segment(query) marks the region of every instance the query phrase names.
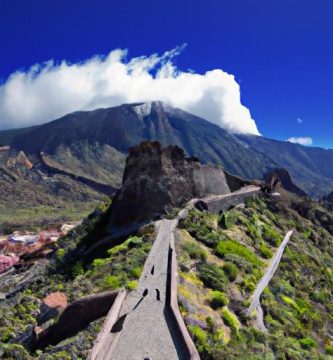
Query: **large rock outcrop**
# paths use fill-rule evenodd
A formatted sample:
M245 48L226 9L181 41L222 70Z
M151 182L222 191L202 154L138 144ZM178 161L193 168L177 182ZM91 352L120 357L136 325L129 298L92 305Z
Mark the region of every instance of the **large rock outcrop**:
M284 190L295 194L302 197L308 196L307 195L304 191L294 184L291 177L289 173L286 169L275 169L275 170L268 174L267 179L264 185L263 184L263 189L267 191L268 192L280 192Z
M331 193L326 196L324 196L321 200L321 204L328 208L329 210L333 211L333 190Z
M193 198L200 198L209 195L226 194L236 190L245 185L245 181L226 173L221 167L200 164L199 159L186 157L184 151L177 146L170 146L163 148L159 142L143 142L139 145L131 148L126 163L122 186L115 197L109 227L111 233L129 226L134 226L157 218L166 213L172 208L180 207Z

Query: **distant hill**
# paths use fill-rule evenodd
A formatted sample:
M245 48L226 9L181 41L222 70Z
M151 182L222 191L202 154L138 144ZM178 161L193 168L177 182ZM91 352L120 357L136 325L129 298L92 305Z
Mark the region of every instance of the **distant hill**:
M0 146L6 146L11 144L15 138L15 137L19 135L23 135L29 132L36 127L29 127L27 128L23 128L7 130L0 131Z
M328 150L316 147L308 147L283 141L279 141L257 136L238 135L237 137L254 150L264 153L275 161L282 167L287 169L299 187L306 191L310 195L320 198L333 190L333 149Z
M15 137L11 142L13 148L35 156L42 152L45 159L50 164L65 171L116 186L121 184L123 170L128 149L144 140L157 140L163 145L177 145L183 148L189 156L195 156L204 162L222 165L229 172L247 179L263 179L268 172L277 168L287 168L297 185L313 197L321 197L333 190L333 151L309 147L252 136L236 136L201 118L179 109L173 108L161 102L149 102L123 105L117 107L83 112L74 112L52 122L27 130ZM4 135L0 131L0 141Z

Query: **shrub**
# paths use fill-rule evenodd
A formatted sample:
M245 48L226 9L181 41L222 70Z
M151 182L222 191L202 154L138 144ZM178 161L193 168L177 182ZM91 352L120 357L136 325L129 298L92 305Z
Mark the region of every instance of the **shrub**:
M222 316L224 323L234 331L237 333L239 331L240 325L237 316L231 312L229 310L226 306L222 310Z
M316 344L315 340L309 337L302 339L299 341L302 347L306 349L308 349L312 348L316 346Z
M129 281L126 286L127 289L131 291L135 290L136 289L138 285L138 281L134 280L133 281Z
M106 275L103 280L104 286L104 287L109 289L114 290L120 287L121 285L119 280L116 276L110 275Z
M281 244L282 240L281 236L278 233L278 232L273 229L269 226L267 225L263 225L262 228L263 235L263 239L269 243L274 246L278 246Z
M203 282L206 286L214 290L225 291L228 283L228 280L223 270L217 266L213 264L210 264L206 263L199 266L199 277Z
M189 326L189 329L192 334L193 335L195 344L200 354L201 353L208 347L207 340L207 334L203 329L198 326Z
M186 242L183 246L184 250L188 253L191 259L194 259L203 260L207 259L207 252L194 242Z
M249 236L255 241L258 239L262 239L261 238L260 234L255 224L249 222L247 225L247 227L246 231Z
M231 210L223 213L222 214L219 223L224 229L229 229L233 227L237 222L237 217L234 211Z
M238 274L238 268L232 263L225 263L223 267L223 271L224 271L229 280L230 281L234 281L236 278Z
M216 252L218 256L223 257L229 254L233 254L238 255L244 258L253 264L253 265L258 267L262 265L262 263L256 255L250 250L245 246L233 240L226 240L224 241L219 241L216 247Z
M264 245L261 245L259 250L262 257L267 258L265 259L269 259L273 257L273 253L267 246L263 244Z
M229 300L226 294L220 291L216 290L211 292L211 307L214 309L228 305L229 301Z
M79 261L75 263L72 270L73 277L76 277L84 274L84 271L82 261Z
M138 279L140 278L142 271L142 267L135 267L131 269L130 272L132 276Z
M333 355L333 346L329 345L327 345L326 344L325 349L326 354L331 355Z

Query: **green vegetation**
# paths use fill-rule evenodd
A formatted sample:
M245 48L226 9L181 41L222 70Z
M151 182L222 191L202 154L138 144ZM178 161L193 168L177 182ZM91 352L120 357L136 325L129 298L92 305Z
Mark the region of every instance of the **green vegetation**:
M180 304L185 321L195 340L203 360L237 359L246 360L272 359L285 360L333 360L333 344L330 338L333 325L333 240L332 215L315 203L308 200L301 200L293 197L283 201L267 198L252 198L247 200L245 208L238 208L225 212L220 216L195 210L190 211L186 219L180 223L183 242L196 242L207 254L205 259L190 257L181 246L178 265L186 272L180 272ZM268 335L253 328L252 319L245 316L250 297L264 273L265 269L287 231L291 229L296 229L285 251L276 273L261 296L261 304L264 311L264 323L268 330ZM193 281L197 277L203 282Z
M253 265L256 267L261 267L262 263L258 257L250 250L245 246L233 240L227 240L223 241L219 241L216 247L216 252L218 256L225 257L225 256L230 254L237 255L243 258L248 261Z
M211 304L212 308L216 309L220 307L222 307L228 305L229 301L229 300L226 294L217 290L211 292Z
M222 310L222 316L223 320L227 326L231 328L234 332L238 333L240 326L239 321L235 314L234 314L226 307L225 306Z
M194 242L186 242L186 243L182 245L184 249L189 255L191 259L206 260L207 258L207 252L203 249L200 246L200 245Z
M98 257L94 256L90 259L84 258L82 248L94 242L97 234L103 234L107 212L107 205L98 208L84 220L82 224L73 230L69 234L58 241L58 249L50 263L46 268L40 266L40 272L36 278L36 282L32 282L28 289L22 291L5 306L0 308L0 359L28 359L39 358L44 360L49 359L82 359L86 357L101 326L104 319L100 319L89 324L87 328L79 333L55 346L49 346L44 351L39 350L34 354L29 354L18 340L24 337L27 330L37 325L37 321L41 299L53 292L60 291L65 293L69 302L91 294L118 289L123 287L130 291L136 289L146 258L151 248L154 236L153 228L148 226L140 230L136 236L131 236L120 244L109 244L109 249L104 253L104 257ZM0 292L5 292L12 289L0 286ZM56 318L50 320L49 325L56 321Z
M230 281L235 281L237 277L238 271L238 269L236 265L232 263L225 263L223 266L223 270Z
M217 290L222 291L226 290L226 287L228 283L228 280L223 270L214 264L205 263L200 265L198 272L199 277L207 287Z

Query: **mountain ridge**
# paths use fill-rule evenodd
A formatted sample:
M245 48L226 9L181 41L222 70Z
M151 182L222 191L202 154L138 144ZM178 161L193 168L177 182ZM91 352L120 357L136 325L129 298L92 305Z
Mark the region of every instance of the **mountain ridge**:
M326 166L333 163L333 150L303 147L299 145L256 136L232 134L202 118L160 102L141 103L126 104L111 108L75 112L46 124L33 128L29 131L15 137L11 144L14 149L22 150L29 155L43 152L48 159L68 172L92 178L104 183L109 181L111 185L116 187L120 185L125 164L125 157L129 148L145 140L161 142L163 146L178 145L186 151L187 155L201 158L203 162L221 165L230 173L248 179L264 179L267 174L277 168L287 168L297 185L313 197L319 198L333 190L333 166Z

